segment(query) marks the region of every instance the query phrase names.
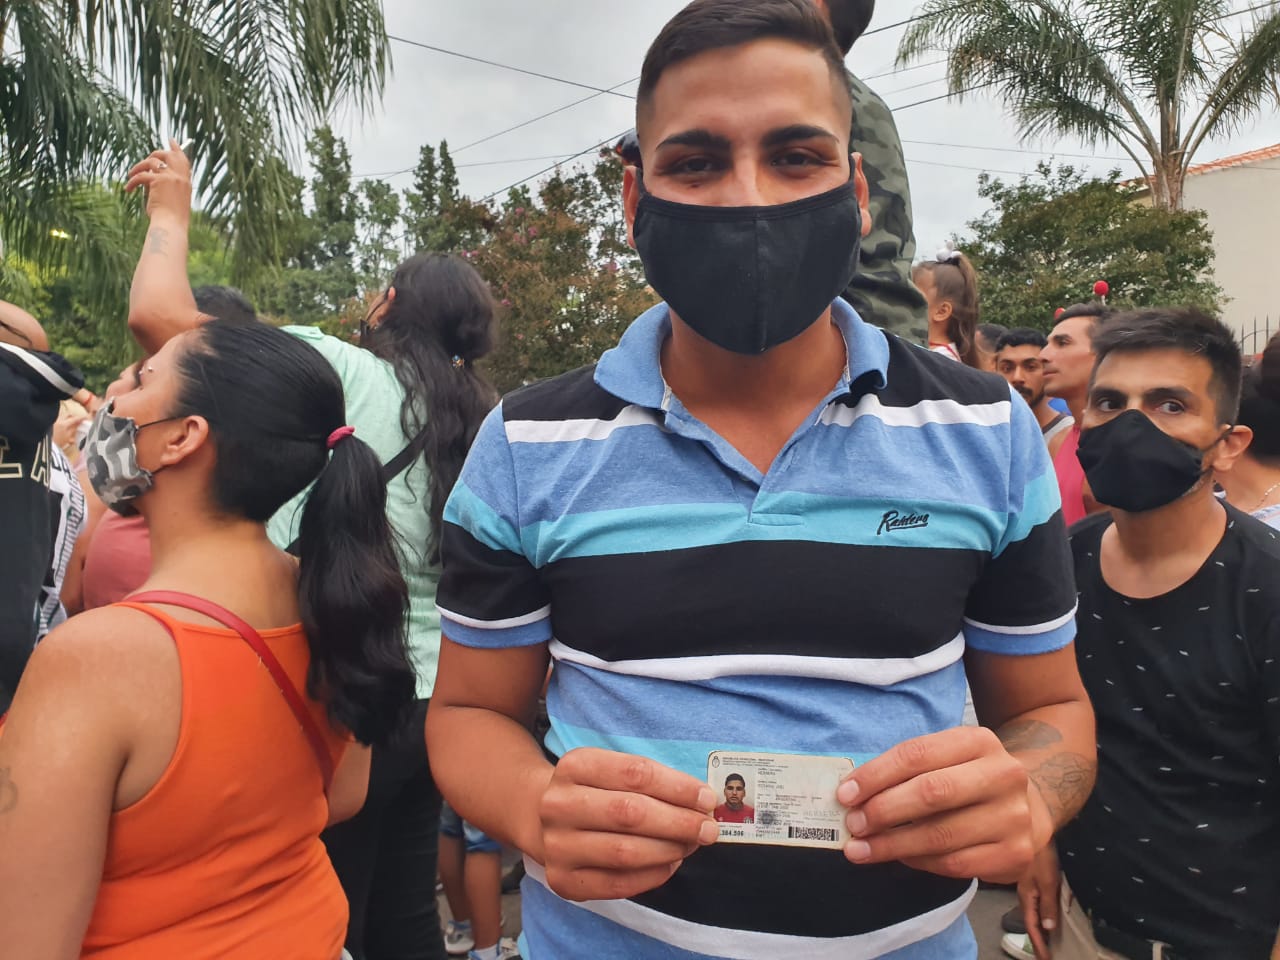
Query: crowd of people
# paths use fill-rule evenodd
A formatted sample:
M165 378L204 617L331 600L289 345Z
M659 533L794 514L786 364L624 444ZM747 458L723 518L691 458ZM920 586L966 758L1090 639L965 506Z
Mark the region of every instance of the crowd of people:
M351 343L307 327L270 325L237 290L188 285L191 163L175 141L135 165L125 187L144 194L149 227L131 287L128 324L143 357L96 397L25 311L0 303L0 510L10 537L0 604L0 859L0 945L15 958L569 959L976 958L968 911L980 882L1018 886L1000 946L1011 958L1280 958L1280 339L1247 366L1229 329L1194 308L1171 303L1122 312L1089 300L1011 329L981 323L978 273L953 245L917 263L902 149L888 108L844 66L875 5L867 0L694 0L665 25L644 59L620 205L657 304L593 365L497 398L479 366L499 335L488 283L461 257L424 251L398 266ZM502 850L523 854L521 943L502 936Z

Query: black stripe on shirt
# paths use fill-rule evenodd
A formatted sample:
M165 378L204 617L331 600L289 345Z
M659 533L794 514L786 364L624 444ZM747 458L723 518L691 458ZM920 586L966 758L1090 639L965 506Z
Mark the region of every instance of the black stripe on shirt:
M443 570L437 592L450 612L481 620L494 621L520 617L541 609L550 602L550 597L537 572L523 555L489 547L458 525L446 522L442 527Z
M1009 545L999 556L989 560L986 575L973 587L965 615L978 623L1006 626L1033 626L1046 622L1046 598L1060 598L1060 615L1071 609L1074 586L1074 573L1070 548L1064 533L1060 510L1046 522L1035 526L1026 537ZM1017 589L1009 588L1015 582Z
M855 865L848 862L841 851L725 843L702 848L689 857L665 885L633 900L666 915L705 925L786 935L831 938L859 935L913 919L962 897L971 883L916 871L901 864Z
M677 550L566 559L552 562L540 571L551 596L554 633L566 645L608 661L734 654L772 654L850 658L911 658L936 650L959 633L968 594L989 558L980 551L875 547L800 541L748 541Z

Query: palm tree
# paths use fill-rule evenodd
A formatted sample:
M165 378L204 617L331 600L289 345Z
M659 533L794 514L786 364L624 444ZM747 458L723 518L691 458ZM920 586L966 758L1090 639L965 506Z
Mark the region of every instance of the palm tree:
M947 51L949 91L958 95L979 88L994 87L1014 116L1024 137L1073 136L1090 145L1113 143L1133 160L1151 185L1155 203L1170 209L1181 208L1185 172L1207 138L1232 133L1276 98L1280 69L1280 2L1259 3L1234 12L1230 0L929 0L900 43L897 62L904 65L938 49ZM1242 14L1253 14L1248 28L1237 31L1231 21Z
M288 171L281 159L296 154L300 139L335 106L346 101L360 108L380 98L388 67L387 39L379 0L0 0L0 236L9 251L45 264L70 263L99 275L105 285L127 285L130 259L120 244L119 218L103 207L103 181L119 184L130 164L165 142L168 135L194 140L198 192L208 213L227 219L242 274L252 264L272 261L280 233Z

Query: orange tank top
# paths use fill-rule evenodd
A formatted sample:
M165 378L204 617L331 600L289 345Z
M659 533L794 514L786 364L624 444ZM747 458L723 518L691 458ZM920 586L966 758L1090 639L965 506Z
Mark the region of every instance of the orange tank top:
M232 630L181 621L154 607L123 602L166 623L175 640L181 668L182 696L179 738L167 769L146 796L111 817L103 877L81 955L99 960L209 960L232 957L244 960L338 960L349 920L346 900L320 838L329 813L317 757L277 686L246 642ZM260 632L299 691L304 691L310 653L300 625ZM320 725L336 765L348 739L330 726L322 704L305 700Z

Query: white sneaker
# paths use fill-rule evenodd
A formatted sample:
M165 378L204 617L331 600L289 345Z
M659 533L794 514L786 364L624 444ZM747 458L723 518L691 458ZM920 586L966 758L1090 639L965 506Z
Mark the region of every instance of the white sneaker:
M506 937L502 937L499 942L499 960L522 960L516 940Z
M460 925L451 920L447 922L445 933L445 945L447 953L451 956L467 956L474 947L475 943L470 925Z
M1004 953L1015 960L1027 960L1036 956L1029 936L1022 934L1007 934L1002 937L1000 945Z

